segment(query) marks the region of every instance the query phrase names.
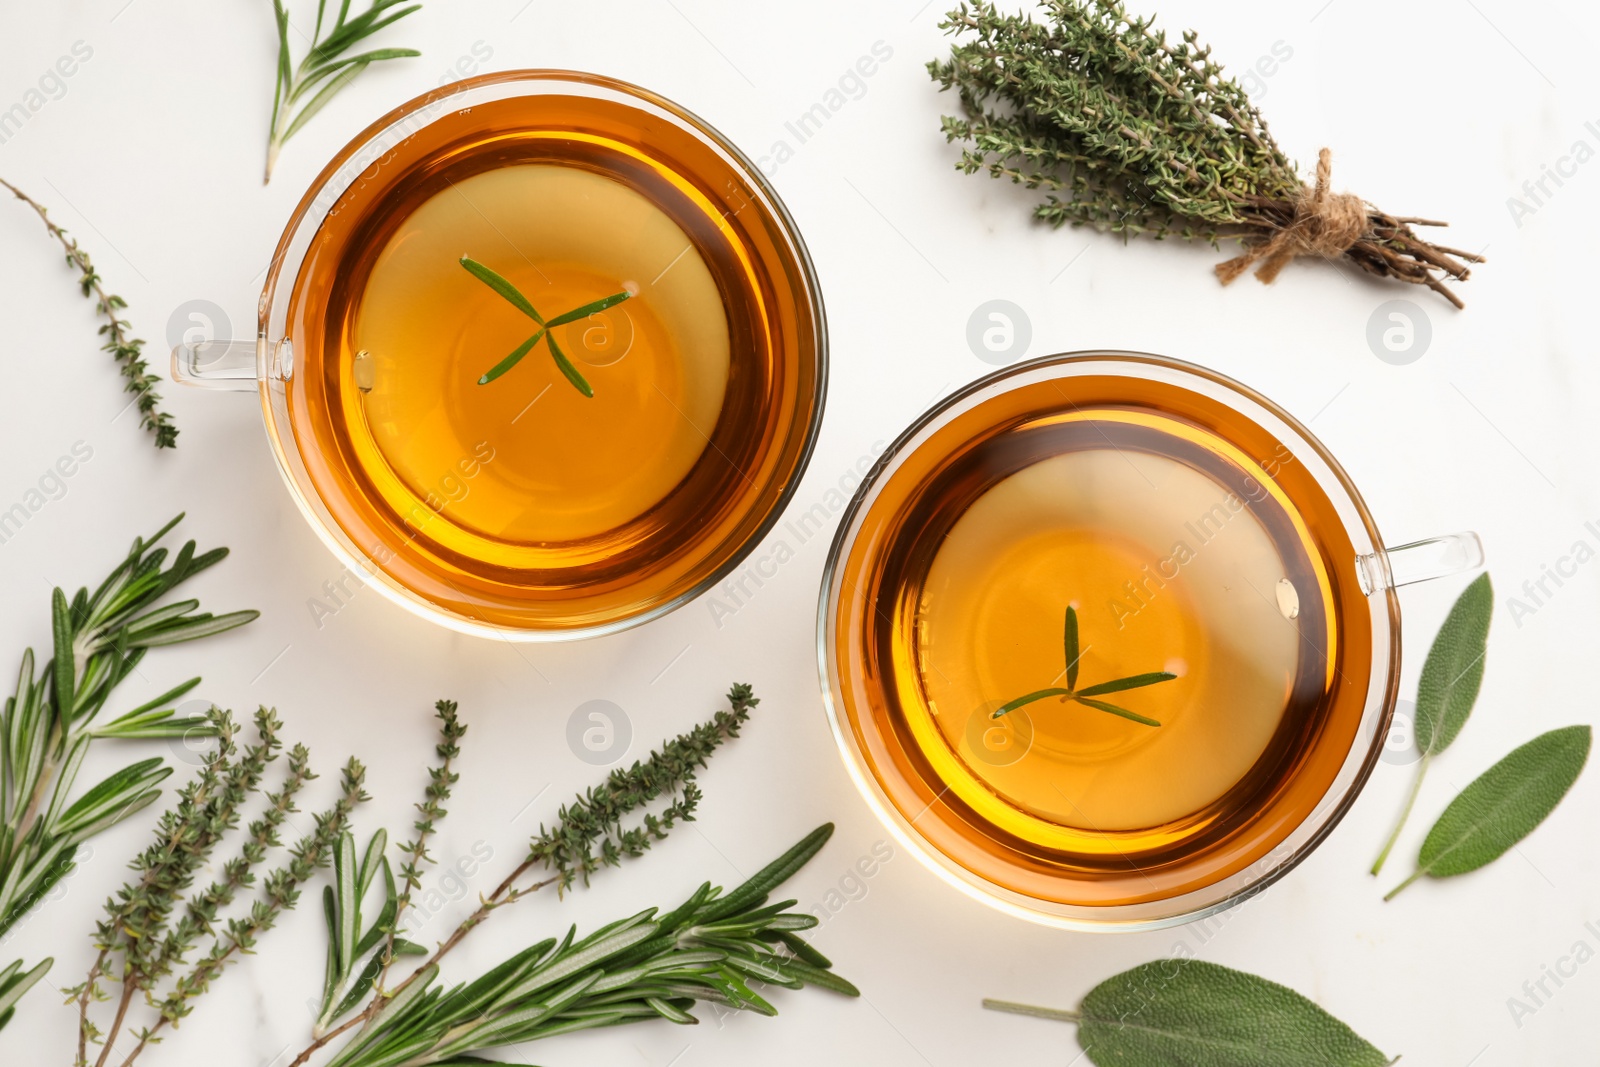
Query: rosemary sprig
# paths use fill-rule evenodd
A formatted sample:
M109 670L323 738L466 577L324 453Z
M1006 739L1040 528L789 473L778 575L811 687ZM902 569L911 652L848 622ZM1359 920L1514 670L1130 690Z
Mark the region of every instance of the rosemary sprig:
M131 326L117 313L128 306L124 299L107 291L87 252L48 216L47 209L10 183L0 178L0 186L34 210L44 224L49 234L57 240L65 251L67 264L79 271L79 286L84 297L96 300L96 312L105 320L97 332L106 339L102 348L113 355L126 381L125 392L134 393L141 418L141 425L154 435L156 448L174 448L178 431L170 415L159 408L160 395L154 390L159 377L151 373L142 355L143 340L131 336Z
M326 36L323 31L327 0L318 0L317 17L309 51L297 66L293 64L289 38L289 17L282 0L273 0L279 50L264 183L269 183L279 155L285 143L371 63L421 55L416 49L384 48L349 56L345 54L353 45L419 9L420 3L393 10L402 0L372 0L368 10L348 19L350 0L343 0Z
M1043 221L1118 233L1206 240L1241 239L1245 253L1215 268L1224 285L1254 266L1261 281L1271 281L1290 259L1304 254L1344 260L1371 274L1429 287L1460 308L1462 302L1443 282L1466 279L1481 256L1422 240L1411 226L1445 224L1389 214L1353 195L1329 191L1329 150L1320 155L1314 187L1304 183L1240 83L1228 77L1191 30L1172 42L1147 19L1128 15L1121 0L1041 0L1042 20L1002 12L988 0L973 0L950 11L940 27L963 38L946 58L927 66L943 90L956 89L963 114L942 119L947 140L965 144L957 168L969 174L981 172L1048 193L1033 213Z
M992 714L991 718L998 718L1030 703L1051 697L1059 697L1063 703L1070 701L1152 727L1161 726L1160 722L1109 702L1093 699L1099 696L1148 686L1175 679L1177 675L1164 671L1143 673L1096 684L1079 689L1077 683L1082 652L1079 645L1079 631L1077 613L1070 605L1065 610L1064 633L1065 672L1067 684L1066 688L1052 687L1033 691L1006 703Z
M335 862L335 886L324 887L324 910L330 936L322 1008L312 1034L320 1039L335 1021L356 1007L375 984L380 990L397 955L427 955L425 948L397 936L403 914L412 902L412 894L421 887L422 865L433 862L425 844L447 812L443 806L460 775L451 768L460 753L459 742L468 728L459 722L457 702L442 699L434 705L440 722L440 740L435 750L440 762L429 770L430 779L422 802L416 805L421 817L413 823L416 839L399 845L402 888L399 892L386 854L387 834L381 829L374 834L357 867L353 837L347 833L341 839ZM362 934L361 903L379 872L383 877L383 904L375 920ZM368 963L357 972L356 965L364 957Z
M387 834L381 829L374 834L357 865L354 837L347 832L341 835L334 859L334 884L324 887L323 903L329 943L322 1006L312 1034L320 1038L336 1020L360 1004L396 956L428 955L426 949L396 935L398 904L395 879L386 855ZM380 873L382 877L382 903L376 917L363 931L362 902ZM365 958L365 966L356 967Z
M362 1064L369 1063L367 1036L387 1029L406 1007L425 995L438 999L440 990L428 988L439 971L439 964L464 938L495 911L541 889L556 885L558 894L604 866L617 866L624 857L638 857L682 821L691 821L701 795L694 777L726 739L736 736L758 702L749 685L738 684L728 691L729 708L653 751L647 759L613 771L602 785L592 788L559 810L556 825L546 829L542 824L524 860L441 942L429 958L391 989L380 983L364 1009L329 1030L328 1026L349 1008L340 1004L289 1067L300 1067L324 1046L356 1027L362 1028L332 1062L339 1063L360 1053ZM455 782L447 769L466 728L455 721L455 705L443 701L439 707L441 722L440 765L430 771L429 797L421 807L430 830L444 810L426 810L440 781ZM646 812L632 825L624 826L625 819L667 794L675 797L660 814ZM812 951L809 963L826 967L826 961ZM330 955L335 935L330 923ZM547 876L529 880L536 870Z
M854 997L860 993L850 982L830 972L831 963L800 941L796 933L818 925L816 916L790 911L795 899L767 905L769 895L816 854L830 837L834 826L825 823L728 895L708 882L670 913L651 908L577 939L575 926L558 942L552 937L526 948L469 983L449 988L437 984L439 966L430 963L406 992L396 995L330 1063L328 1067L378 1067L400 1063L405 1067L472 1062L471 1053L588 1029L661 1018L684 1025L698 1022L689 1010L700 1001L772 1016L778 1010L751 986L762 983L798 989L810 984ZM804 945L804 956L786 946Z
M158 784L172 772L156 757L124 767L71 800L79 772L92 741L105 738L160 739L213 736L215 727L203 717L177 717L172 704L201 682L194 677L106 724L93 722L118 685L135 670L150 648L194 640L240 626L258 617L258 611L241 611L219 616L198 612L195 599L158 604L173 588L226 557L225 547L195 555L195 542L187 542L164 570L169 550L155 546L183 518L181 514L151 537L135 539L128 554L93 593L82 587L70 600L59 587L52 595L53 657L36 671L33 649L24 652L16 689L0 713L0 933L6 932L74 868L73 856L82 842L142 809L159 795ZM8 992L19 996L23 988L13 984ZM1 972L20 980L14 967Z
M119 1036L127 1029L135 1042L120 1064L128 1067L169 1027L193 1012L192 1001L206 992L235 954L251 952L281 914L297 905L300 888L317 869L327 865L354 808L365 800L363 765L352 759L344 767L340 796L330 808L314 816L314 829L290 849L287 862L268 873L247 914L227 920L225 930L216 930L219 909L232 901L239 890L252 888L268 850L279 847L278 827L295 810L294 796L312 775L303 745L293 748L283 788L267 795L267 812L249 827L239 858L224 865L223 878L192 898L176 923L171 918L195 876L238 824L241 806L260 789L263 776L280 751L276 713L262 707L254 716L258 742L240 750L235 740L237 729L229 713L214 708L209 716L219 742L198 776L180 792L178 803L161 817L154 842L131 863L137 876L108 901L94 940L98 952L83 983L67 991L79 1006L78 1066L87 1067L90 1043L102 1045L94 1067L107 1067ZM179 971L201 937L211 937L209 949L162 994L158 988L163 979ZM147 1026L130 1030L129 1015L140 993L156 1016ZM91 1003L115 999L114 1017L104 1031L91 1017ZM113 998L102 989L102 980L121 982L121 993Z
M547 342L554 362L569 382L587 398L595 396L593 389L560 347L553 333L554 329L605 310L630 298L634 292L626 290L593 301L548 320L544 319L529 300L507 279L482 263L464 255L459 260L461 266L538 324L540 328L480 378L478 384L485 385L503 375L519 362L543 339Z

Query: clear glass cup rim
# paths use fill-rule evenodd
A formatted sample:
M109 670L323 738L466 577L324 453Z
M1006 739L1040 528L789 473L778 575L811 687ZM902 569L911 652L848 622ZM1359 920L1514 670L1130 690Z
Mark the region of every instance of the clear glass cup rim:
M1372 665L1367 697L1356 739L1339 773L1316 808L1268 854L1241 871L1190 892L1141 904L1096 906L1068 905L1033 898L992 882L956 863L919 835L867 766L843 707L835 653L835 626L841 602L841 570L864 513L902 461L938 428L987 399L1016 387L1031 375L1069 377L1095 372L1133 378L1161 377L1210 386L1210 395L1260 423L1263 412L1289 432L1289 444L1305 447L1323 467L1316 479L1335 500L1354 544L1373 546L1372 573L1388 575L1386 549L1365 503L1349 476L1315 435L1285 410L1249 386L1203 366L1156 354L1118 350L1085 350L1042 356L996 370L930 405L883 451L844 510L824 566L818 603L816 653L825 713L849 775L878 818L912 854L948 884L988 906L1043 925L1093 932L1135 931L1173 927L1214 915L1252 899L1296 867L1329 835L1356 800L1381 755L1398 695L1400 660L1400 611L1393 579L1375 581L1366 596L1374 614ZM1351 562L1365 582L1360 555ZM1281 438L1278 426L1266 427Z
M529 68L478 75L432 90L404 103L372 122L341 149L311 182L284 227L266 274L259 302L255 357L264 424L281 475L303 517L341 563L364 575L388 599L420 617L462 633L518 642L560 642L614 634L663 616L704 594L736 569L773 529L792 499L815 450L825 407L829 369L829 343L823 296L814 263L795 220L765 174L741 148L696 113L655 92L615 78L576 70ZM355 545L294 473L301 467L292 431L275 411L272 389L275 371L280 382L292 369L292 347L281 343L286 331L287 290L284 267L291 266L290 284L328 212L363 171L382 165L385 151L350 174L350 165L397 132L417 131L431 124L434 116L479 102L564 91L601 93L630 102L678 124L720 154L775 218L806 292L815 344L811 418L792 432L803 435L789 484L778 494L764 520L727 559L691 587L662 602L623 618L588 626L557 630L495 626L448 611L393 581ZM417 115L430 116L416 125Z

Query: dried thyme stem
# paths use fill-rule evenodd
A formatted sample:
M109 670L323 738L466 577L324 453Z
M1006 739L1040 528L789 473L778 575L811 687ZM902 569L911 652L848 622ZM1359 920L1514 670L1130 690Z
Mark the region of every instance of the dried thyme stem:
M190 974L179 980L171 995L160 1004L161 1017L141 1034L134 1048L123 1061L121 1067L131 1067L137 1057L169 1023L174 1024L190 1012L186 1001L204 993L235 953L252 951L259 936L273 927L281 913L297 905L300 885L309 880L315 870L326 865L354 807L368 798L363 790L364 768L352 759L346 765L343 793L328 812L318 816L316 828L292 849L289 862L266 878L263 900L257 902L248 918L230 921L226 938L218 937L207 955L196 963ZM116 1031L114 1027L106 1041L107 1052Z

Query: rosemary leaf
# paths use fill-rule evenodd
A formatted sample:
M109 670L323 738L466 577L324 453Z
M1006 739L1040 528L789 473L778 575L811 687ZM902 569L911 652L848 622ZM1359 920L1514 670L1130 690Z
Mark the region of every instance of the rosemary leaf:
M545 336L553 358L557 366L570 383L581 393L586 397L590 398L594 397L594 391L587 381L567 357L558 344L553 333L547 332Z
M25 973L21 969L21 961L14 962L0 971L0 1030L13 1017L17 1001L48 972L53 964L53 958L46 958Z
M1130 710L1111 703L1088 698L1080 693L1073 698L1078 702L1092 708L1111 714L1148 726L1157 727L1161 725L1159 721L1134 712Z
M1065 609L1065 616L1063 630L1064 658L1066 666L1066 677L1068 691L1076 688L1080 668L1081 654L1079 636L1078 616L1075 608L1070 605Z
M587 317L616 305L630 298L632 294L626 290L594 301L557 316L545 324L552 329Z
M478 379L478 385L488 384L512 368L542 339L546 341L557 367L570 383L587 398L594 397L594 390L561 349L553 331L555 327L577 321L621 303L634 295L632 291L625 290L578 307L546 321L527 298L505 276L464 254L459 260L460 265L514 306L544 327Z
M516 365L534 347L544 334L545 330L541 329L527 339L502 360L480 377L478 384L483 385L493 381Z
M1077 691L1078 697L1103 695L1147 686L1176 679L1177 675L1170 672L1161 671L1141 674L1098 684Z
M1033 702L1052 697L1069 698L1073 695L1071 689L1057 688L1046 688L1023 695L1008 702L992 713L992 718L999 718L1008 713Z
M464 254L459 261L461 266L541 326L548 325L531 303L511 282L492 269Z

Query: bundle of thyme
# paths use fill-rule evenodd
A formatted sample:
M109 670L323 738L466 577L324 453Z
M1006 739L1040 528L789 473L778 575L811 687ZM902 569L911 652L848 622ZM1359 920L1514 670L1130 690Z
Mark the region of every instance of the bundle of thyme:
M79 271L79 286L84 297L95 299L97 312L105 321L97 332L106 339L102 349L112 354L126 380L125 391L134 394L143 427L154 435L156 448L174 448L178 431L169 414L159 409L160 395L154 390L159 377L151 373L142 355L143 341L132 336L130 324L117 313L128 306L122 297L108 293L87 252L48 216L47 209L11 183L0 178L0 186L34 210L49 232L63 247L68 265Z
M295 811L298 792L313 777L306 748L297 744L290 752L287 771L277 792L262 792L264 776L280 755L279 722L274 711L263 707L255 714L256 742L240 747L231 714L214 708L208 715L218 743L196 778L180 792L176 805L160 818L153 843L131 862L136 876L107 901L95 935L97 954L83 983L65 992L77 1001L79 1016L77 1067L87 1067L90 1044L102 1045L94 1067L110 1064L118 1037L127 1030L134 1043L120 1063L129 1067L168 1026L179 1024L235 955L250 953L283 912L296 907L301 887L317 869L327 865L354 808L369 798L362 788L366 770L353 758L344 766L339 798L314 818L314 828L288 850L288 859L266 875L246 914L222 920L220 913L242 893L252 892L269 853L282 847L280 828ZM198 874L237 827L244 804L256 793L265 797L265 811L249 825L236 855L223 863L219 879L182 901ZM114 1015L104 1029L90 1017L93 1003L114 1000ZM138 1029L131 1026L130 1012L140 998L153 1017ZM187 959L203 940L209 947L190 965ZM102 982L121 983L120 994L107 994Z
M825 843L833 827L820 828L727 897L707 883L681 907L660 917L651 909L576 941L576 931L530 946L468 984L446 989L436 985L442 959L496 910L549 885L563 891L600 870L645 852L680 822L692 820L701 795L694 778L724 741L736 735L758 702L748 685L734 685L728 695L729 707L561 807L554 827L540 827L527 856L421 964L391 988L384 981L395 956L416 948L396 937L406 900L386 886L378 918L360 939L362 899L386 865L380 831L357 864L353 838L343 842L337 886L325 902L329 942L322 1011L309 1044L289 1065L299 1067L336 1038L356 1030L335 1055L329 1067L475 1063L469 1052L591 1027L655 1018L694 1022L688 1010L697 1000L775 1015L775 1009L749 987L752 980L792 987L811 984L855 996L854 986L830 973L830 962L796 936L816 919L786 911L795 901L767 906L767 893L799 869ZM419 885L426 839L432 835L456 777L450 769L465 731L451 702L440 702L441 739L412 842L400 847L407 895ZM375 991L365 1007L335 1027L368 987ZM348 978L368 952L372 953L353 985ZM379 949L376 932L388 926L388 945ZM659 814L643 809L670 796Z
M1244 242L1244 253L1215 267L1224 285L1254 266L1258 279L1269 283L1292 258L1308 255L1349 262L1374 275L1427 286L1461 307L1445 279L1465 280L1481 256L1424 241L1412 225L1443 226L1441 222L1387 214L1353 194L1331 192L1329 150L1321 150L1314 185L1305 184L1239 83L1228 77L1191 30L1172 42L1147 19L1129 16L1120 0L1043 0L1044 21L1002 13L988 0L973 0L948 13L940 28L969 37L954 46L949 59L930 62L927 69L943 89L956 89L964 116L943 118L946 140L965 144L958 169L984 173L1048 192L1034 215L1056 226L1067 223L1116 233Z
M190 641L238 627L258 617L254 610L216 616L199 611L196 599L160 603L172 589L227 557L225 547L197 554L193 540L184 544L167 567L168 550L157 544L183 518L180 514L150 538L136 538L127 556L93 592L81 587L71 599L58 587L52 595L53 657L36 670L33 649L24 652L15 692L0 711L0 936L10 929L74 868L74 855L83 841L149 805L159 794L158 784L172 772L156 757L127 766L73 798L79 772L90 745L96 739L171 739L212 736L214 727L203 717L178 717L171 705L201 682L196 676L108 723L93 721L119 685L134 672L150 648ZM49 961L23 973L16 963L0 971L0 1014L45 973Z

